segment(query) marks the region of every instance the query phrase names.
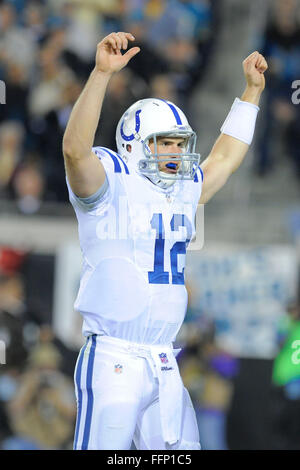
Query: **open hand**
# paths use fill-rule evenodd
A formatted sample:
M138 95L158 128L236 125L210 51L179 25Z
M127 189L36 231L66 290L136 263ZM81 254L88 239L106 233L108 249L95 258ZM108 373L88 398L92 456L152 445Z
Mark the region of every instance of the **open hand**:
M113 32L100 41L97 46L96 61L96 70L104 73L111 74L119 71L126 66L129 61L140 51L140 47L134 47L130 49L124 54L121 53L121 49L126 50L128 47L128 41L133 41L135 40L134 36L130 33L122 32L117 33Z
M247 83L248 87L254 87L259 89L262 91L265 87L265 81L264 72L268 69L268 65L264 57L257 51L255 51L246 58L243 62L243 67L244 73Z

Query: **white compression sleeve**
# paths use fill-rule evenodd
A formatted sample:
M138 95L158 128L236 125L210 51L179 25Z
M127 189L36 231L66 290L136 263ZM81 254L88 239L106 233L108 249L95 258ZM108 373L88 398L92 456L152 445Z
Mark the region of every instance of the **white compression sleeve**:
M236 98L221 128L221 133L231 136L249 145L251 145L254 133L257 115L259 110L259 107L251 103L244 101L242 101L238 98Z

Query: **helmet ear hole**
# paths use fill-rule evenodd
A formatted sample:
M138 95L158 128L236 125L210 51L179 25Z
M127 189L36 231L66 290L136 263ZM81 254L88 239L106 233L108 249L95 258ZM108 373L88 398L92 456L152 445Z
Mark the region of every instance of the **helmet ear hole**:
M129 152L133 151L132 150L132 146L129 144L126 145L126 150Z

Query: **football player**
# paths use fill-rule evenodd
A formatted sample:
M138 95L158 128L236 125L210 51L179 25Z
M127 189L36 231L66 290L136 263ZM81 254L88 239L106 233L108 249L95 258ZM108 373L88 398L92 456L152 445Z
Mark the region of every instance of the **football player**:
M198 430L192 403L179 374L173 343L184 319L187 303L187 294L184 284L184 266L186 249L195 232L194 219L198 203L205 204L225 184L229 176L239 167L252 141L260 96L265 86L264 73L268 66L263 56L256 51L244 60L243 67L246 80L246 87L241 99L236 98L208 157L200 164L200 155L195 151L196 137L183 112L173 103L160 99L143 99L133 104L122 116L116 130L117 153L104 147L92 147L106 89L112 74L118 72L141 50L137 47L128 48L128 44L135 39L129 32L110 33L98 44L94 69L72 111L63 139L63 149L69 194L78 220L80 242L83 258L82 274L75 307L83 315L83 331L86 341L80 352L75 369L75 380L77 403L77 418L74 443L74 449L130 449L133 440L137 449L200 449Z

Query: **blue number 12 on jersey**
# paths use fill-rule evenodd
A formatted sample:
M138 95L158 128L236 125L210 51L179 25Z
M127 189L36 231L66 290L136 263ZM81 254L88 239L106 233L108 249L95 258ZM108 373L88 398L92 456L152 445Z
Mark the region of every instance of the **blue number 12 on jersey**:
M157 233L154 250L154 270L149 272L148 275L149 283L156 284L169 284L170 280L170 273L164 270L165 242L165 233L162 215L161 213L155 213L151 220L151 227L156 230ZM172 284L184 284L184 267L182 272L178 272L178 254L186 254L186 248L191 238L187 238L186 241L176 241L169 252L171 268L171 280ZM186 215L182 214L174 214L171 220L170 224L172 232L179 230L179 227L186 227L188 236L191 237L192 231L192 224Z

